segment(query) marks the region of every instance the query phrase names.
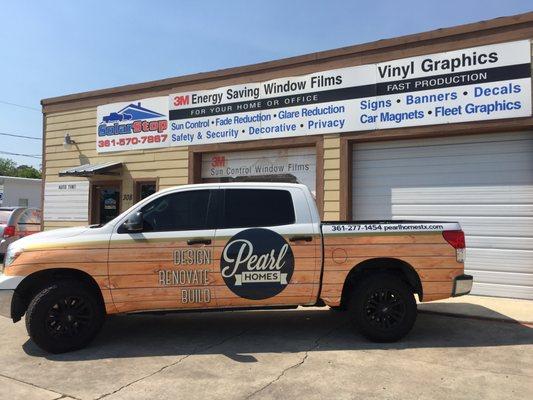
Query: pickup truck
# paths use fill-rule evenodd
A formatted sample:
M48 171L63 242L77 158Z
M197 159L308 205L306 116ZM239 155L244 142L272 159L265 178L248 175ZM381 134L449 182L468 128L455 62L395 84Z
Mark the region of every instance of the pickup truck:
M464 274L465 240L459 224L454 222L388 221L321 222L312 194L304 184L230 183L218 184L185 185L160 191L143 200L103 226L75 227L42 232L21 239L9 245L0 279L0 314L17 322L25 315L28 334L37 345L48 352L57 353L83 348L98 334L106 315L121 313L280 308L295 308L299 306L325 306L346 311L358 331L371 340L382 342L396 341L406 335L414 325L417 313L416 295L420 301L430 301L470 293L472 277Z

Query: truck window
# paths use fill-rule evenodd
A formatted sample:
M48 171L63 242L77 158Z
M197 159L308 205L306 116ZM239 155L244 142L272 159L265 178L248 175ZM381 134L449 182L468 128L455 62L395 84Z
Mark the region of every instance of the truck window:
M211 190L196 190L174 193L160 197L145 205L141 210L143 214L144 224L144 231L175 231L192 230L215 229L215 224L208 212L211 195Z
M285 190L251 189L225 189L225 195L224 208L222 224L221 228L261 227L264 226L275 226L293 224L295 221L295 214L290 192Z

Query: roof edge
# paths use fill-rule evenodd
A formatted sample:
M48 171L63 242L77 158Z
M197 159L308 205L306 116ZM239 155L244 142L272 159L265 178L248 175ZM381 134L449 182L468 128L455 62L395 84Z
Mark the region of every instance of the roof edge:
M125 94L151 88L166 87L174 85L219 79L227 79L242 73L256 73L285 67L289 67L312 61L317 62L371 51L382 50L402 44L413 43L445 38L460 35L533 22L533 11L515 15L502 17L428 31L391 38L323 51L242 66L232 67L211 71L197 73L145 82L83 92L61 96L42 99L41 103L42 107L51 105L101 97L108 95Z
M12 176L8 176L0 175L0 179L5 180L5 179L10 180L30 181L36 181L41 182L42 180L43 179L35 178L17 177Z

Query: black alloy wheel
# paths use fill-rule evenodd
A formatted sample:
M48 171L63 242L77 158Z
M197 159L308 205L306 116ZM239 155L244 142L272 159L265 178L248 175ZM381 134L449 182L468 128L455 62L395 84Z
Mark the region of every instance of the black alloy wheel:
M48 352L55 353L62 353L83 348L89 344L99 332L104 321L105 313L105 308L101 298L96 291L87 285L73 280L60 280L45 287L34 296L29 305L26 314L26 327L30 337L38 347Z
M401 323L405 317L406 311L405 303L401 296L396 291L388 289L383 290L378 290L374 291L368 295L364 304L366 319L373 325L385 330L392 328Z
M66 296L59 299L48 311L46 321L46 327L51 335L60 338L70 338L81 335L90 328L94 313L91 307L82 297L76 296Z
M348 304L349 314L355 329L368 339L377 342L394 342L404 337L412 328L415 322L417 314L417 308L413 290L409 285L397 275L392 273L381 272L369 275L356 284Z

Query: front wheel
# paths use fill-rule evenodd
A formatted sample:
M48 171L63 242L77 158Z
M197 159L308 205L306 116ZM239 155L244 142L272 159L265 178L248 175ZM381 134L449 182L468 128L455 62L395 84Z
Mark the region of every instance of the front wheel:
M392 342L397 341L407 335L414 325L417 314L416 302L411 287L395 275L386 273L381 273L374 275L370 275L359 283L352 294L349 305L349 311L350 317L356 329L365 337L376 342Z
M26 325L27 331L32 340L43 350L53 353L62 353L83 348L92 341L100 330L104 320L104 308L95 293L86 286L72 280L62 280L49 285L36 294L30 303L26 315Z

